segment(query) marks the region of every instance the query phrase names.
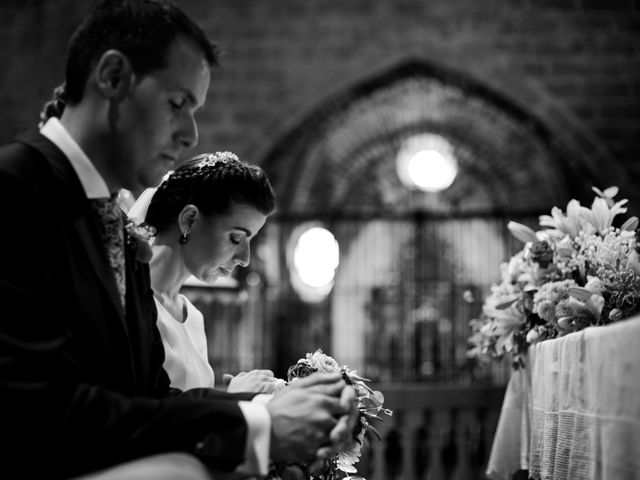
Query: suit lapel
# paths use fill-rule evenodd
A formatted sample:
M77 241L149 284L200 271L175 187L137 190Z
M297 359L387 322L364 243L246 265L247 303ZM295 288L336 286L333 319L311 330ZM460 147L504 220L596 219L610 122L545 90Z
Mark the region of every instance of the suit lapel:
M81 249L87 256L119 317L122 324L126 330L125 314L122 307L114 275L111 268L100 230L99 220L96 216L85 194L84 190L76 173L69 161L59 148L48 139L38 133L25 134L17 140L39 151L49 163L54 177L54 182L51 186L51 195L48 197L61 199L63 211L68 213L74 230L78 238Z

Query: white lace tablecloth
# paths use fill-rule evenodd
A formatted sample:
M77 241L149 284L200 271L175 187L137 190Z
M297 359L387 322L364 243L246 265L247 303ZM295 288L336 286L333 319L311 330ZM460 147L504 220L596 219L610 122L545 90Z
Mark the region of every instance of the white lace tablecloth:
M538 480L640 480L640 316L603 327L593 327L553 340L542 342L531 347L526 369L513 373L506 392L486 474L495 479L510 479L513 472L519 469L528 469L531 477Z

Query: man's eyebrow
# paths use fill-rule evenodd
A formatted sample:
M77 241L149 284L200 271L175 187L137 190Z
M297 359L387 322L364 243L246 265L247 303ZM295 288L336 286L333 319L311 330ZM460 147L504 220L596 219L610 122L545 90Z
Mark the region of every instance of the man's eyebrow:
M181 89L182 92L185 96L189 104L193 106L198 105L198 102L196 98L193 93L189 90L185 88ZM202 110L203 106L204 105L201 105L197 107L196 111Z
M191 91L187 90L184 90L185 96L186 94L187 99L191 105L195 105L197 104L197 100Z

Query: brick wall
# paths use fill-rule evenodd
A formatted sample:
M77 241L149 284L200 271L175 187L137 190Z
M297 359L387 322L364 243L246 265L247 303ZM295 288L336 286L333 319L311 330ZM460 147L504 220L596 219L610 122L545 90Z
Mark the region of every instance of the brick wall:
M606 162L619 162L634 184L640 176L640 1L634 0L296 0L184 0L179 2L225 50L224 67L215 75L207 106L200 116L201 143L197 150L234 150L247 160L258 162L279 138L331 95L369 78L411 57L469 75L539 118L547 127L586 152L597 152L592 157L606 168ZM0 5L0 59L4 67L0 76L0 140L6 141L18 126L34 125L41 105L63 76L63 49L70 32L91 3L85 0L48 2L12 0ZM640 193L622 192L638 205Z

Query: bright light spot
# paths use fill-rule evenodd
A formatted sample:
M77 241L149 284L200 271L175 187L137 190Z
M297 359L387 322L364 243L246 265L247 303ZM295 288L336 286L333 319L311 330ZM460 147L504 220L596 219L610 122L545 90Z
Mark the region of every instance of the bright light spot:
M247 285L253 287L260 285L261 281L260 275L253 271L248 273L245 279Z
M294 264L301 281L311 287L323 287L329 284L333 281L339 261L339 249L338 244L331 232L321 227L312 227L300 235L294 251Z
M336 273L339 263L339 245L333 234L317 222L305 222L295 228L291 235L287 248L287 261L292 285L302 300L309 302L321 302L330 294L334 286Z
M411 137L404 142L398 154L397 161L397 169L398 175L402 182L411 188L416 188L426 191L436 192L448 188L456 178L458 171L457 163L453 155L453 148L445 138L435 134L422 134Z
M439 152L430 148L429 150L421 150L416 153L409 159L408 170L408 174L413 183L420 188L429 191L438 191L448 188L456 177L457 171L453 163Z

